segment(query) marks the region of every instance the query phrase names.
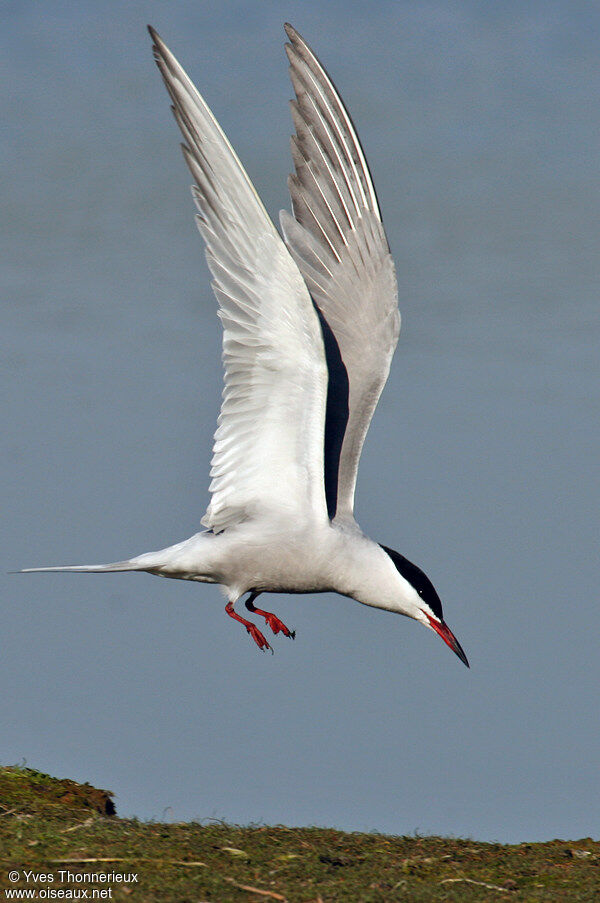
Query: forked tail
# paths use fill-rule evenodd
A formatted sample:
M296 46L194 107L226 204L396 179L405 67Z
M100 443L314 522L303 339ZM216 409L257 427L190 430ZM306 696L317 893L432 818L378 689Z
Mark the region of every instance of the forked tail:
M99 565L58 566L26 568L11 573L59 572L71 572L94 573L109 572L138 571L147 569L148 565L144 565L138 560L133 559L122 561Z
M140 554L130 559L104 564L64 566L53 566L26 568L12 573L63 572L98 573L135 571L152 573L164 576L178 577L184 579L195 579L206 582L213 582L210 569L199 569L198 562L205 563L206 550L199 556L199 546L207 543L206 549L211 548L212 534L200 533L184 541L160 550Z

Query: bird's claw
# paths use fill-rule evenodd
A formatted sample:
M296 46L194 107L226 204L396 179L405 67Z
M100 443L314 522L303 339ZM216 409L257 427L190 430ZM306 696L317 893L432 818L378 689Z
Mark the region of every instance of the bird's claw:
M290 631L284 623L275 615L272 613L268 612L264 614L265 620L275 635L281 632L287 637L295 639L295 631Z
M261 651L269 649L273 655L273 650L272 648L260 630L255 626L255 625L251 624L246 627L247 631L255 642Z

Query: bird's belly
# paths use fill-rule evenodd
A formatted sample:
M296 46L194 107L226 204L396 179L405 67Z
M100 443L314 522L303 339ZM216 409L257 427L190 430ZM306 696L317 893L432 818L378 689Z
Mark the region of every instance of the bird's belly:
M230 587L237 587L241 593L248 591L300 593L321 592L332 589L326 568L327 558L322 544L316 543L313 536L298 533L284 536L271 536L262 541L242 536L232 537L230 546L222 556L222 579L218 581Z
M331 588L314 561L309 561L299 554L292 558L274 556L267 550L257 557L241 555L238 561L228 567L222 583L243 587L243 591L303 593L325 591Z
M221 584L230 596L240 596L249 591L264 592L308 593L333 591L347 595L348 589L343 578L348 569L348 552L345 543L340 540L340 533L329 526L300 527L291 531L287 523L279 530L271 523L264 530L254 521L216 535L208 532L197 534L190 539L150 557L159 559L147 570L166 576Z

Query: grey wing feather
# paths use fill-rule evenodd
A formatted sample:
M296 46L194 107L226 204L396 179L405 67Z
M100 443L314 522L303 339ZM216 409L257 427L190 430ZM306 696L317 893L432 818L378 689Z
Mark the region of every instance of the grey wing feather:
M339 460L336 519L352 519L357 471L362 447L374 411L388 375L400 328L395 271L384 230L376 195L366 160L351 120L329 76L299 34L287 24L286 31L291 43L286 46L296 99L291 104L296 133L292 138L292 152L295 171L289 179L293 218L282 212L281 223L287 244L316 303L322 312L335 336L348 374L349 388L349 414Z

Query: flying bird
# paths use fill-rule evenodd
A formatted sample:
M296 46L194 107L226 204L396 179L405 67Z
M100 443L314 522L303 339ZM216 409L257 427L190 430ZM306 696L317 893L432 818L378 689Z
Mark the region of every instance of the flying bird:
M295 132L291 141L294 171L289 179L292 213L280 213L281 237L229 142L201 95L154 29L150 28L154 57L171 99L174 116L183 136L183 154L194 181L192 190L223 329L224 391L213 450L209 506L201 522L206 529L170 547L111 564L27 569L31 571L139 572L220 585L226 597L226 613L241 623L261 650L272 649L261 630L234 609L245 595L245 609L264 620L274 634L295 635L275 614L254 605L260 594L336 592L366 605L409 616L437 633L468 668L467 656L444 620L440 597L424 572L397 552L366 537L354 518L354 497L359 459L370 421L387 378L400 329L396 277L370 172L352 121L332 81L308 45L292 26L285 25L290 72L295 98L291 103Z

